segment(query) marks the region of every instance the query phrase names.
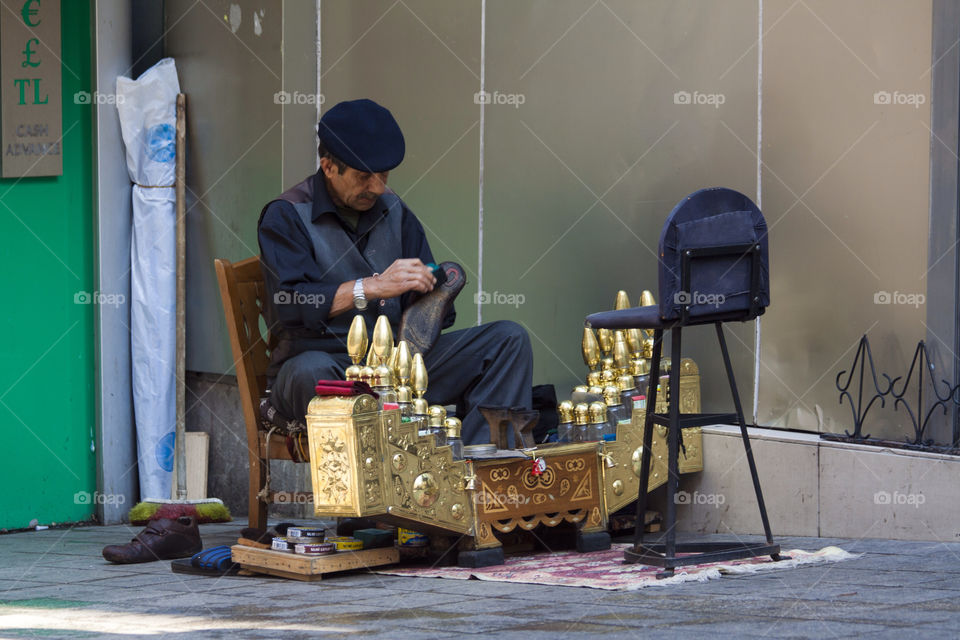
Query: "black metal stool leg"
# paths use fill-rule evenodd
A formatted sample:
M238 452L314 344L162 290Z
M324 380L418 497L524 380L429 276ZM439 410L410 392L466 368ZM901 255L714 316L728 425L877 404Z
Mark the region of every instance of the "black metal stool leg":
M657 574L658 578L673 576L676 568L703 563L741 559L768 555L775 560L783 559L780 553L780 545L775 543L772 536L740 400L721 324L715 323L722 355L737 413L681 413L679 384L681 355L681 327L671 327L672 335L669 410L666 414L656 414L656 386L659 378L663 331L655 331L656 344L654 348L641 463L640 493L638 497L638 519L634 546L624 552L625 562L649 564L664 569ZM679 450L682 427L704 426L711 424L732 424L735 420L739 425L766 536L766 543L722 542L676 542L677 492L679 488ZM644 544L642 517L645 511L651 459L652 430L657 426L667 426L668 463L667 498L665 521L665 538L662 543Z
M729 356L721 322L716 322L715 326L732 395L747 459L754 487L763 527L766 538L768 544L773 544L773 539L756 466L748 434L739 394ZM776 560L779 554L773 554L772 557Z
M667 437L668 445L668 466L665 525L666 529L664 553L664 570L657 577L668 577L674 575L674 562L677 551L676 538L677 492L679 485L679 471L678 467L679 451L680 418L679 403L679 378L681 355L681 328L677 327L671 330L671 368L669 378L669 424Z
M652 419L656 409L658 380L662 349L663 330L654 330L654 345L649 376L647 396L647 406L645 412L644 429L637 506L637 515L635 528L633 552L638 553L643 543L645 524L645 515L649 485L649 477L651 462L652 432L655 427ZM628 549L625 553L625 562L638 562L639 558L632 554Z

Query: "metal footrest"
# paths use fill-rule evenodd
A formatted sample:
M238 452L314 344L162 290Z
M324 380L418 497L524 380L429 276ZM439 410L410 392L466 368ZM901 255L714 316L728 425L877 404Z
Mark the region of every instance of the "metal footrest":
M657 578L672 577L676 567L756 557L768 555L775 561L786 559L780 556L780 545L775 543L761 543L749 544L734 542L726 542L714 543L707 542L703 543L678 543L675 547L675 554L684 553L689 555L677 556L666 556L664 544L640 544L624 551L624 561L628 564L640 563L663 568L665 570L658 573Z
M680 428L714 425L715 424L738 424L738 415L735 413L681 413L679 416L679 424ZM653 423L664 426L670 426L670 418L668 414L660 413L655 413L651 415Z

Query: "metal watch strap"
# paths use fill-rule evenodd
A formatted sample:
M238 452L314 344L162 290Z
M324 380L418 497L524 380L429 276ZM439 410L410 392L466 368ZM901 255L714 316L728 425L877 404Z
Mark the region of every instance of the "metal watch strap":
M367 308L367 301L364 290L362 278L358 278L355 282L353 290L353 300L355 308L362 311Z

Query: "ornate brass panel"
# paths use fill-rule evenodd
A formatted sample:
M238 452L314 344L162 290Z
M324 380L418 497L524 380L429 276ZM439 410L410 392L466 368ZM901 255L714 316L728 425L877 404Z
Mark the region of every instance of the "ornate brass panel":
M454 532L472 534L473 518L473 503L466 488L469 462L454 461L449 446L436 446L434 436L419 436L416 431L416 423L401 423L399 410L381 411L381 441L383 445L384 462L381 466L383 482L387 488L385 513L447 529Z
M636 499L644 412L634 411L632 423L620 425L616 442L549 445L533 450L533 455L543 457L547 465L542 474L533 476L530 458L476 461L454 461L449 446L438 446L432 435L419 436L416 422L401 422L399 410L381 411L371 396L318 397L311 401L307 417L315 513L322 516L357 517L395 516L400 522L419 522L431 528L472 536L475 549L499 546L496 534L518 528L529 530L541 524L554 527L564 521L578 523L585 532L605 529L608 514ZM700 411L699 371L691 360L681 361L681 409L685 412ZM680 469L683 474L703 469L700 428L683 430L686 453L681 452ZM666 430L658 427L653 435L653 464L650 482L651 490L666 482Z
M639 488L640 458L642 451L645 411L634 410L630 424L622 424L618 427L616 441L603 443L602 451L606 464L602 465L608 513L612 513L636 500ZM700 409L700 379L698 367L690 357L681 360L680 383L680 410L684 413L698 413ZM685 448L681 448L678 466L680 473L691 473L703 470L702 445L702 434L699 426L683 429L683 441ZM666 427L654 426L649 487L650 491L664 484L667 477L667 454ZM667 412L666 394L661 394L657 403L658 411Z
M575 523L583 522L585 531L599 530L606 527L607 518L601 481L602 473L598 460L597 443L584 443L559 447L547 447L535 450L534 455L543 457L546 467L540 475L533 475L531 459L487 460L475 463L477 486L474 496L478 531L485 531L489 527L491 531L508 532L518 527L529 530L540 524L555 526L564 520ZM477 547L496 546L492 534L485 540L476 540Z
M317 515L330 516L363 516L383 503L382 493L379 488L379 472L380 458L377 434L379 419L377 403L369 396L351 397L316 397L311 401L306 418L311 459L311 477L314 493L314 510Z

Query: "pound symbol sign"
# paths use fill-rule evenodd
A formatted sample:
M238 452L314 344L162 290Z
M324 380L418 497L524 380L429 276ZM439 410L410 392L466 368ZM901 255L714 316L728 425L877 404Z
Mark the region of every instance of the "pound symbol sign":
M34 44L39 45L39 40L36 38L31 38L26 43L25 48L22 52L25 58L21 65L23 67L36 67L40 65L40 60L34 61L33 62L32 57L36 52L32 47Z

